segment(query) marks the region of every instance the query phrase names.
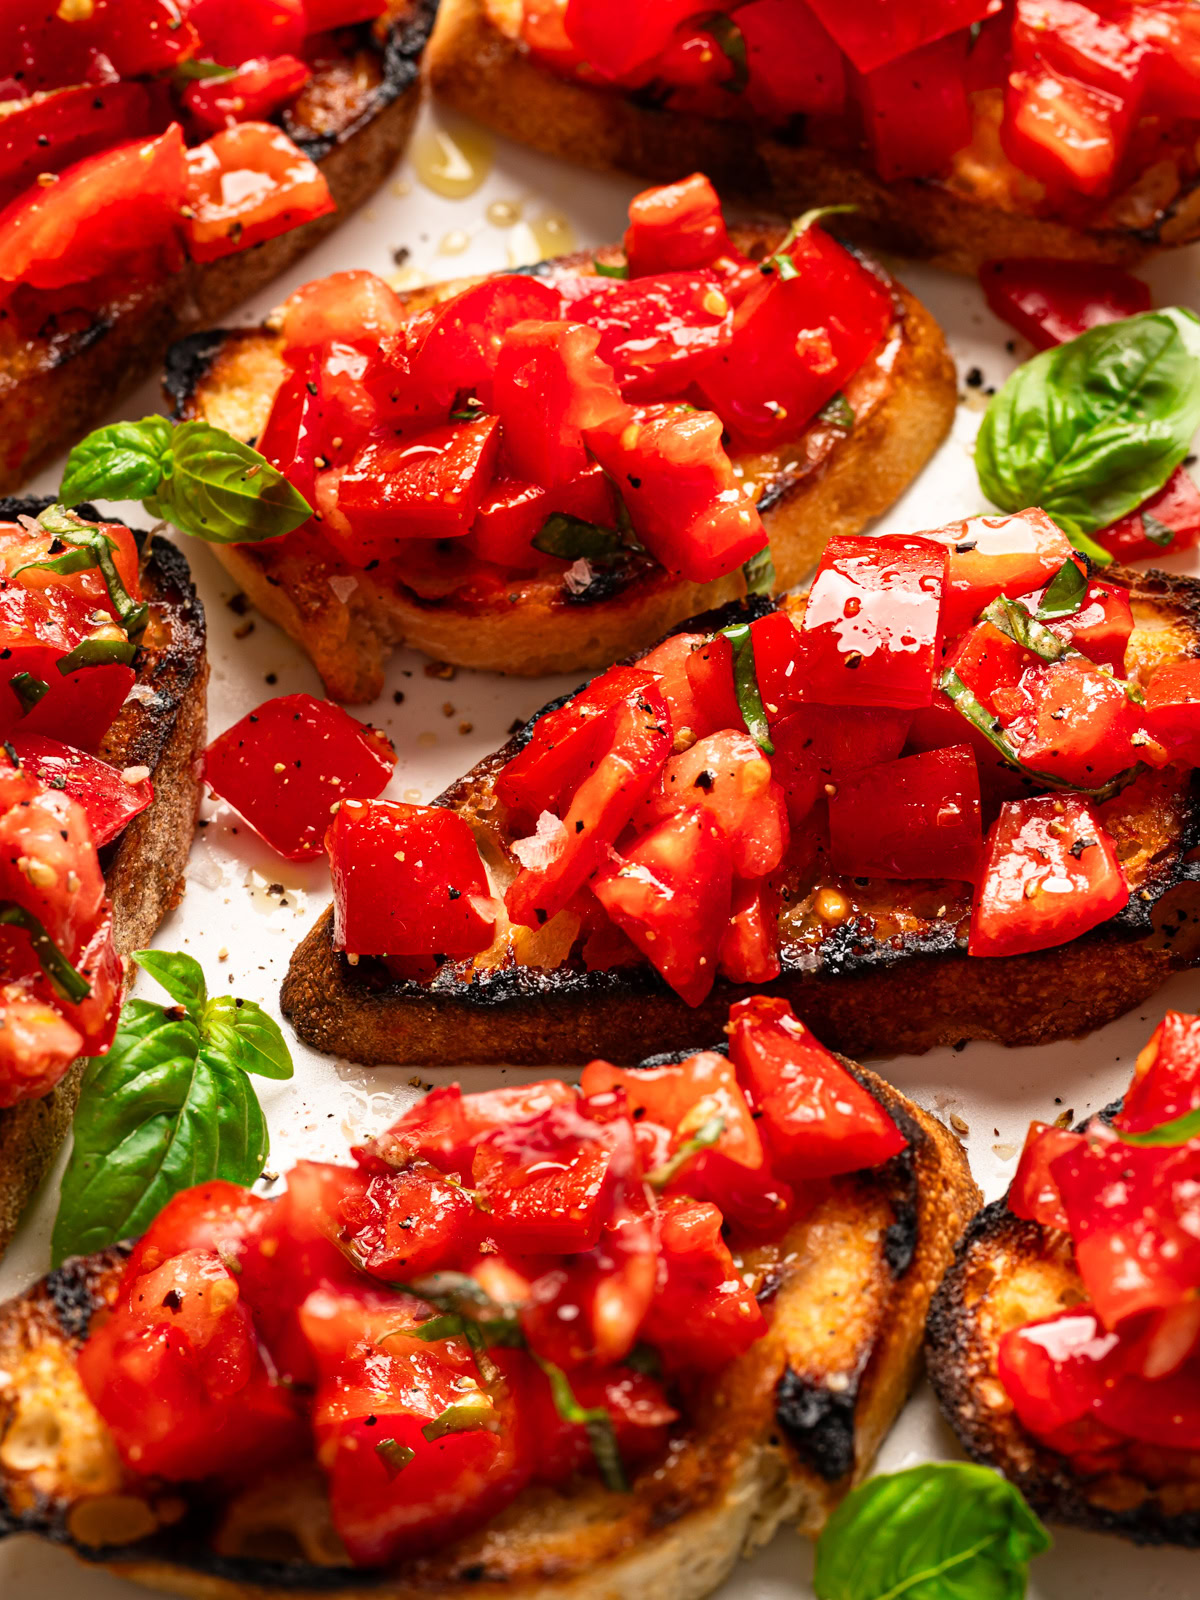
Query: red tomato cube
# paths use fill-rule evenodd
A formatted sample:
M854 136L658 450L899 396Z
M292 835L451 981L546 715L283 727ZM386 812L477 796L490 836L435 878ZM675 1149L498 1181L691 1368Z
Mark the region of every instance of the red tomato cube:
M991 311L1031 341L1039 351L1074 338L1091 328L1120 320L1151 309L1150 286L1117 267L1102 263L1033 259L1007 259L983 263L978 276Z
M783 123L796 114L835 114L842 109L846 90L846 74L843 54L807 5L791 0L753 0L739 7L737 24L745 46L749 80L745 93L756 114Z
M1084 1142L1084 1135L1034 1120L1030 1125L1018 1166L1006 1198L1009 1209L1018 1217L1036 1221L1047 1227L1067 1229L1069 1225L1058 1188L1049 1166L1060 1155Z
M85 813L95 846L98 850L116 838L133 818L149 807L155 795L149 777L127 782L122 772L107 763L76 748L47 737L15 730L7 743L16 754L21 769L36 776L46 786L63 792L79 803Z
M997 700L1005 730L1021 761L1029 768L1062 783L1089 789L1100 787L1141 760L1157 757L1142 708L1129 698L1124 683L1080 656L1069 656L1053 662L1037 662L1026 669L1016 690L997 690Z
M802 823L829 785L838 783L850 773L892 761L901 754L912 719L912 712L866 707L832 707L808 703L802 704L772 727L773 754L770 759L774 774L784 791L792 825ZM955 737L944 742L961 743L962 732L955 729Z
M1154 559L1192 548L1200 537L1200 495L1187 472L1181 467L1176 469L1165 485L1139 507L1093 537L1120 562Z
M645 801L641 821L646 826L687 809L699 808L709 813L731 845L734 875L744 879L761 878L776 870L786 853L789 837L785 796L773 777L769 760L745 731L725 730L699 740L685 751L669 757Z
M933 177L947 172L956 153L971 143L971 119L965 81L968 56L967 35L960 31L925 45L859 76L856 87L875 170L886 183L905 178Z
M847 875L896 879L926 878L974 881L979 871L982 837L979 779L974 753L968 744L904 757L886 765L870 768L842 780L828 803L831 859L836 870Z
M719 965L721 974L735 983L757 985L765 984L778 977L781 971L779 923L780 893L770 879L735 880L732 894L730 919L720 944Z
M1001 593L1015 598L1045 586L1069 559L1084 567L1068 538L1044 511L1034 508L1009 516L1000 515L977 517L922 533L921 538L945 543L949 548L943 600L943 631L950 640L973 624L985 607Z
M1161 666L1155 671L1146 690L1145 714L1147 727L1153 739L1164 748L1170 760L1197 764L1200 760L1200 661L1189 660Z
M730 252L730 245L719 199L709 179L698 173L675 183L641 192L629 205L629 225L624 240L630 278L637 278L659 273L702 268Z
M683 272L631 279L627 284L602 279L603 287L571 303L571 318L601 330L597 356L610 365L622 394L629 400L648 401L683 395L696 372L732 338L733 313L716 273L705 268Z
M494 473L500 442L498 418L489 415L477 421L451 423L411 438L398 438L390 429L381 429L369 435L342 477L338 491L338 508L349 520L355 538L364 548L385 553L396 540L448 538L468 534Z
M527 321L514 324L504 332L494 377L493 406L503 428L504 460L516 474L548 489L578 477L588 465L582 433L630 414L615 383L611 368L596 355L601 333L580 324L552 321Z
M722 1213L712 1204L680 1197L668 1200L661 1209L660 1271L664 1280L657 1289L645 1326L646 1336L661 1352L670 1371L716 1371L741 1354L766 1332L766 1321L753 1293L742 1278L722 1234Z
M1170 1010L1138 1057L1133 1080L1124 1097L1122 1108L1115 1120L1115 1126L1124 1131L1138 1133L1183 1116L1200 1106L1200 1017Z

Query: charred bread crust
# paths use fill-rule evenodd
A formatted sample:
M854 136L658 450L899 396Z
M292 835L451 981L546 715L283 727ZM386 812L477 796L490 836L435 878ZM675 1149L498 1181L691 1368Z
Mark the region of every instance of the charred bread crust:
M1186 789L1161 808L1153 794L1140 810L1135 787L1121 803L1120 830L1138 852L1126 862L1135 890L1123 912L1069 945L1027 955L969 959L954 921L929 917L885 940L865 935L852 919L824 932L818 943L783 949L784 971L761 992L785 996L823 1042L856 1058L919 1052L976 1037L1022 1047L1083 1035L1144 1001L1169 975L1200 960L1200 775L1193 774ZM280 1005L301 1038L314 1048L369 1063L583 1063L596 1056L631 1061L661 1047L695 1049L719 1034L741 987L720 979L700 1007L687 1007L647 963L606 971L528 966L493 967L466 979L447 964L428 985L394 979L366 957L353 967L332 945L332 911L327 911L296 948L282 987ZM1200 655L1200 580L1110 567L1105 576L1129 588L1136 626L1131 647L1140 665ZM466 815L487 847L504 832L493 791L495 777L530 737L533 725L562 699L543 708L503 748L484 759L434 801ZM757 600L689 620L685 627L708 632L735 618L762 614L771 603Z
M206 265L191 263L159 284L134 291L83 329L58 330L51 320L37 338L25 341L10 335L0 339L0 429L7 443L0 461L0 493L13 491L47 459L72 443L157 366L172 341L221 317L269 283L325 237L380 186L407 142L419 101L419 65L434 19L437 0L389 0L390 26L380 42L366 23L346 35L353 41L344 58L321 72L284 123L290 136L322 167L338 210L252 248Z
M332 698L354 703L374 699L382 690L384 661L401 642L442 661L522 675L597 669L646 644L688 616L731 599L745 588L739 573L703 586L674 578L646 557L595 580L582 595L571 595L558 573L514 578L503 592L475 602L455 594L425 600L406 584L396 561L366 572L341 562L323 542L302 531L283 542L215 547L217 555L260 611L284 628L312 657ZM828 538L855 533L891 506L926 463L951 426L956 402L956 376L940 330L924 307L873 263L867 262L892 292L896 316L888 336L846 388L857 418L849 433L817 417L788 447L769 455L738 457L749 479L765 485L759 505L772 547L779 589L797 584L813 569ZM176 419L202 417L250 442L260 434L283 372L279 337L266 327L197 335L169 351L164 386ZM761 223L731 229L734 241L758 259L783 237L780 227ZM619 259L620 249L613 247L540 264L537 273L594 271L594 262ZM414 313L476 280L463 279L401 296Z
M1196 187L1188 185L1146 228L1082 228L977 201L932 179L882 183L851 155L803 143L803 117L786 131L757 133L749 124L663 110L644 95L618 93L562 77L541 66L489 21L482 0L443 0L426 60L431 87L442 100L503 134L548 153L597 170L622 170L662 184L701 170L730 198L794 215L816 205L851 204L858 210L845 221L848 232L865 242L974 276L984 261L1020 257L1052 257L1132 265L1159 247L1186 244L1200 232Z
M979 1199L960 1146L948 1129L868 1071L851 1068L899 1122L912 1146L883 1168L836 1180L815 1212L790 1231L780 1252L779 1277L766 1291L774 1308L767 1337L717 1378L698 1403L684 1442L636 1479L631 1496L615 1495L582 1478L562 1492L531 1490L478 1534L398 1569L374 1573L347 1568L330 1525L324 1495L309 1467L264 1480L221 1507L176 1486L139 1482L123 1471L105 1430L83 1393L71 1360L95 1312L112 1302L126 1250L71 1261L0 1310L0 1533L35 1532L138 1582L204 1600L264 1600L282 1594L358 1600L465 1600L466 1595L523 1600L609 1600L616 1594L654 1595L656 1600L697 1600L720 1582L737 1560L788 1521L815 1535L832 1506L866 1470L914 1380L927 1304ZM902 1264L888 1260L887 1231L901 1217L912 1248Z
M969 1456L1000 1471L1017 1486L1036 1511L1052 1520L1094 1531L1119 1534L1141 1544L1174 1544L1200 1549L1200 1483L1194 1453L1134 1445L1127 1451L1127 1470L1089 1478L1079 1477L1069 1459L1044 1445L1024 1430L998 1376L997 1357L1001 1335L1024 1322L1054 1313L1087 1298L1076 1270L1069 1236L1013 1215L1003 1199L992 1202L977 1215L959 1244L953 1265L933 1298L927 1326L925 1363L942 1411Z
M175 546L156 536L138 535L143 547L141 575L144 593L151 606L151 619L134 665L143 698L126 701L98 753L116 767L148 766L156 792L154 800L103 853L106 881L114 912L114 943L123 958L147 944L164 916L179 900L200 798L200 782L195 763L205 744L207 667L204 609L193 585L186 559ZM0 1110L0 1255L7 1248L24 1207L55 1156L71 1123L83 1071L79 1061L49 1095ZM50 503L49 499L0 499L0 520L39 513ZM100 517L93 507L80 506L83 516Z

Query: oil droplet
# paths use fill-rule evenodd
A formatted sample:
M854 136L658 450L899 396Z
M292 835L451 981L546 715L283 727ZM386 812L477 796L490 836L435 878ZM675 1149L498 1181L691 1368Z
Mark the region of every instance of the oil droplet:
M429 281L428 275L424 271L411 267L405 267L390 275L387 280L390 287L398 291L409 290L425 286Z
M422 798L422 791L418 788L410 788L403 791L403 800L408 803L413 804L420 803Z
M530 227L542 258L568 253L576 248L576 239L571 225L566 216L558 212L548 212L532 221Z
M469 248L471 241L470 234L462 229L457 229L446 234L439 243L438 250L439 254L452 255L461 254Z
M492 137L485 131L464 122L453 127L441 126L426 130L413 142L411 159L418 178L427 188L444 197L454 199L465 197L475 192L485 180L491 168L494 148Z
M269 878L253 868L248 868L243 879L252 907L274 927L281 928L288 926L296 915L305 913L309 893L297 884L289 884L277 878Z
M488 223L497 228L510 228L520 221L522 207L520 201L498 200L492 202L487 208L485 214Z

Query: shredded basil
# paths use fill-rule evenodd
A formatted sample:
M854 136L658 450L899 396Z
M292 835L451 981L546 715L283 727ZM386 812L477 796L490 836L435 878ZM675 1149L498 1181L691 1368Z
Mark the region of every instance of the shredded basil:
M745 39L734 19L724 12L714 11L691 19L692 25L708 31L732 68L731 76L721 84L722 89L734 94L743 94L749 83L749 69Z
M774 745L770 738L767 718L757 680L750 623L737 623L720 630L719 633L729 639L733 648L735 691L742 717L748 732L765 754L774 754Z
M500 1431L500 1420L495 1407L487 1397L481 1393L477 1397L451 1405L420 1429L423 1436L429 1443L451 1434L481 1430L496 1432Z
M777 582L771 549L768 544L744 564L742 569L748 595L769 595L774 591Z
M1200 1135L1200 1107L1140 1133L1133 1133L1116 1130L1122 1142L1141 1147L1179 1147Z
M596 275L606 278L627 280L629 276L628 262L616 264L609 264L602 261L598 258L593 258L593 266Z
M415 1457L416 1452L411 1448L403 1445L393 1438L379 1439L374 1448L388 1472L389 1478L393 1480Z
M1001 594L981 614L979 621L989 623L1005 636L1044 661L1055 662L1070 656L1083 654L1072 645L1060 639L1033 616L1023 603Z
M14 901L0 901L0 924L22 928L29 934L33 950L43 973L57 994L68 1004L79 1005L91 992L91 984L72 964L50 936L41 921L25 908Z
M146 603L136 604L128 593L112 558L112 552L118 548L116 542L97 527L82 523L67 514L62 506L49 507L37 520L57 540L70 547L66 553L40 561L26 563L13 571L14 577L26 570L45 570L62 576L98 568L104 581L118 621L131 638L141 631L148 620L149 608Z
M128 638L94 637L82 641L56 662L57 670L65 677L87 668L111 664L130 664L136 655L137 645Z
M227 79L236 75L238 69L221 65L214 60L192 59L177 63L173 70L173 75L178 79L194 81L210 80L214 81Z
M23 671L13 675L8 684L16 696L22 708L22 715L27 715L49 691L50 685L27 671Z
M541 552L569 561L585 559L596 565L611 565L620 559L625 548L618 532L563 512L555 512L550 515L532 541L533 547Z
M1142 512L1142 523L1145 536L1160 547L1166 547L1172 544L1176 537L1176 532L1150 513Z
M577 1400L568 1378L562 1369L534 1352L534 1358L548 1379L555 1407L561 1419L571 1425L582 1425L585 1429L600 1476L606 1487L615 1492L627 1493L629 1488L610 1413L603 1407L585 1408Z
M1066 560L1044 591L1042 600L1037 609L1037 617L1043 621L1059 619L1077 613L1087 591L1087 577L1074 560Z
M646 1182L656 1189L664 1188L672 1181L694 1156L716 1144L725 1130L726 1120L722 1114L718 1113L709 1117L691 1138L687 1140L663 1163L646 1174Z
M855 412L843 392L837 391L817 414L817 420L826 424L840 427L848 432L852 430L856 420Z

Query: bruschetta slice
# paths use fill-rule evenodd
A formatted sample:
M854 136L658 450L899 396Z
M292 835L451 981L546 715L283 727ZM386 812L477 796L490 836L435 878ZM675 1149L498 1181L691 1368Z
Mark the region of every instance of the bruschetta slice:
M1196 1403L1198 1362L1196 1293L1200 1278L1183 1211L1200 1169L1200 1146L1185 1121L1200 1103L1200 1017L1169 1012L1140 1057L1126 1097L1076 1130L1034 1122L1009 1194L985 1208L972 1223L932 1306L927 1335L928 1369L945 1415L969 1454L1005 1473L1040 1513L1054 1520L1147 1542L1200 1546L1200 1485L1196 1466L1200 1424Z
M179 901L199 803L198 761L205 744L207 667L204 614L183 555L164 539L138 535L140 588L150 614L138 633L129 689L118 677L116 714L100 738L68 710L66 722L46 715L52 699L45 694L31 706L30 718L43 706L34 735L21 731L22 718L5 720L6 762L39 772L49 788L77 793L79 780L96 786L95 762L53 735L68 735L107 764L93 802L106 823L99 857L112 916L111 941L118 958L146 945L166 912ZM24 1207L55 1156L70 1124L83 1066L80 1062L46 1092L12 1099L0 1109L0 1252L7 1246ZM47 511L47 500L0 500L0 535L6 535L6 565L12 544L28 544L24 559L52 548L49 534L17 524ZM13 604L21 582L6 576L5 656L22 636L22 614ZM7 966L13 950L5 944L5 1004L11 998L7 986L17 974ZM105 528L94 508L84 506L77 515ZM96 693L95 713L103 723L108 718ZM81 780L71 774L81 760ZM83 670L109 672L103 664ZM7 680L2 693L14 694ZM133 814L122 824L122 810Z
M342 274L299 291L264 328L200 334L174 347L165 383L177 419L203 419L260 448L318 508L318 518L281 540L219 546L217 553L256 606L306 648L334 699L365 702L380 693L387 653L402 642L442 661L527 675L597 668L645 645L683 617L746 592L742 567L769 544L778 588L801 581L831 535L857 532L896 501L946 435L955 408L955 373L938 326L913 297L873 263L857 261L809 217L792 230L762 225L726 229L714 190L696 174L677 191L647 193L634 202L625 247L557 259L520 274L442 284L396 296L369 273ZM557 372L556 387L528 385L534 369Z
M945 15L897 1L885 26L873 10L821 0L756 0L718 10L637 0L621 5L619 25L605 0L546 5L540 0L443 0L427 64L433 90L446 103L514 139L592 168L622 170L664 184L701 166L729 197L790 213L815 205L848 205L847 235L973 275L985 261L1049 257L1130 265L1157 248L1188 243L1200 230L1193 151L1200 101L1177 9L1156 5L1112 12L1057 0L1025 0L988 20L987 2L955 8L956 29L937 37Z
M7 51L26 52L17 79L47 86L6 107L7 158L0 171L0 374L0 491L13 491L50 457L68 446L159 364L171 340L224 316L310 249L382 183L406 143L418 105L420 62L436 8L432 0L260 8L239 19L236 7L197 6L189 22L166 0L102 1L95 7L21 8L38 15L14 20ZM221 69L245 50L252 55L233 76ZM109 83L116 57L129 75ZM98 50L104 66L87 65Z
M927 1303L979 1198L958 1142L942 1124L871 1074L827 1054L778 1002L750 1001L732 1016L726 1049L647 1062L639 1073L594 1062L580 1092L558 1081L469 1095L441 1087L356 1153L358 1167L300 1162L277 1202L219 1182L177 1195L139 1243L69 1262L0 1310L0 1533L34 1532L147 1586L191 1596L306 1595L641 1594L699 1600L784 1523L815 1536L838 1499L864 1474L913 1382ZM554 1181L511 1168L537 1150L568 1153ZM831 1090L798 1142L783 1106ZM261 1337L271 1357L204 1365L218 1332L227 1358ZM173 1355L154 1379L139 1362L166 1334ZM770 1108L751 1117L752 1078ZM202 1398L188 1376L204 1369L212 1380Z
M594 1055L636 1057L657 1042L683 1048L710 1037L732 996L752 984L783 996L837 1047L874 1056L982 1037L1016 1045L1074 1036L1118 1016L1195 957L1196 746L1191 739L1197 581L1112 567L1097 581L1045 512L973 519L929 534L831 541L809 593L695 618L656 647L550 706L427 808L344 802L328 833L335 902L296 950L282 990L283 1009L307 1043L360 1061L585 1061Z

